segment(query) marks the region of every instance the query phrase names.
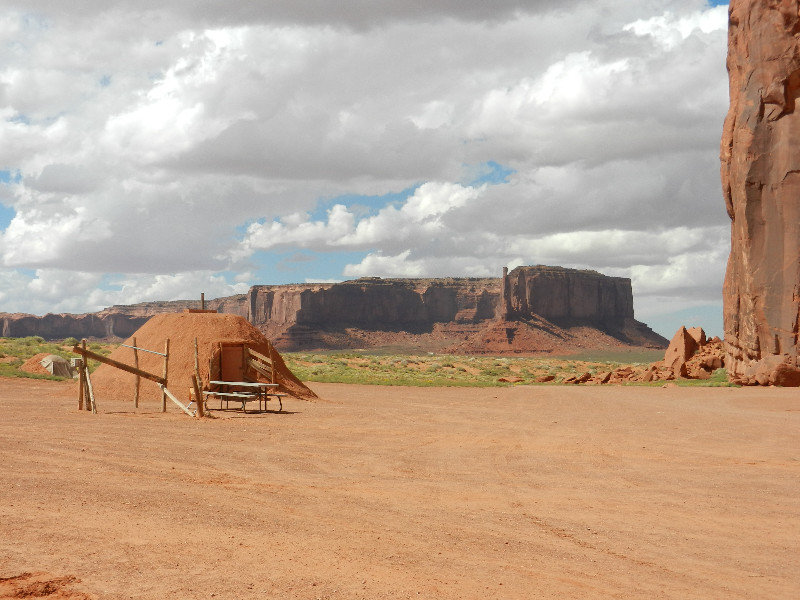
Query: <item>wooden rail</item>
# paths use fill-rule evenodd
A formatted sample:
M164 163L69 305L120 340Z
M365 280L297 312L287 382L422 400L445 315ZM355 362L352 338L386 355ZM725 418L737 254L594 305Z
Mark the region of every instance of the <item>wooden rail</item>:
M269 358L245 346L245 365L253 369L268 380L269 382L274 383L275 379L273 361Z
M166 388L163 384L159 384L159 386L166 398L167 397L174 403L184 412L189 416L194 417L195 415ZM202 398L200 401L202 402Z
M165 385L166 379L118 361L109 358L82 348L76 345L72 348L72 352L82 355L86 359L92 359L111 366L155 382L160 385Z

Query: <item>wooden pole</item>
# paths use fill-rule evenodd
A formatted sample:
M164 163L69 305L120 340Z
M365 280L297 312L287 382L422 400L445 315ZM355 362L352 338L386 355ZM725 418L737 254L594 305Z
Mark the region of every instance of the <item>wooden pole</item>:
M200 382L199 361L198 340L196 337L194 340L194 368L195 374Z
M194 340L194 375L197 380L198 387L202 393L203 386L202 381L199 369L199 359L198 340L196 337Z
M76 353L82 354L86 361L90 358L102 363L107 364L133 374L138 374L143 378L156 382L158 384L163 384L164 381L162 377L147 372L142 370L138 370L131 366L82 348L78 346L74 346L72 351Z
M83 371L84 393L85 404L84 402L84 407L86 411L91 411L91 404L89 390L89 385L87 379L88 375L88 371L84 364Z
M270 372L271 374L270 383L275 383L275 363L273 353L273 348L271 342L268 341L268 345L270 362L270 368L271 366Z
M140 383L141 379L140 375L136 374L135 378L135 387L134 404L135 408L139 408L140 387ZM139 367L139 363L137 345L137 340L133 336L132 341L134 356L134 366L138 371Z
M204 293L201 293L201 310L205 310L205 298Z
M85 375L85 379L87 387L88 392L88 396L91 407L91 413L96 414L97 413L96 406L96 402L95 397L93 393L93 388L88 367L84 366Z
M82 363L80 371L80 381L82 385L81 394L85 401L84 404L86 410L91 410L91 404L89 396L89 389L87 381L87 377L88 373L87 368L87 359L85 354L82 354ZM86 340L85 338L81 340L81 347L85 353L86 351Z
M169 347L170 340L167 337L165 344L163 372L163 379L164 383L162 387L162 413L166 411L166 403L167 395L166 388L168 376Z
M160 388L162 389L163 394L167 397L174 403L184 412L190 416L194 416L188 408L181 402L164 386L160 384Z
M197 406L196 416L201 419L204 415L204 400L197 376L193 374L192 379L194 393Z
M78 369L79 375L79 396L78 400L79 404L78 409L83 411L84 405L84 393L86 384L85 383L85 377L83 369L83 363L85 359L81 358L81 365Z

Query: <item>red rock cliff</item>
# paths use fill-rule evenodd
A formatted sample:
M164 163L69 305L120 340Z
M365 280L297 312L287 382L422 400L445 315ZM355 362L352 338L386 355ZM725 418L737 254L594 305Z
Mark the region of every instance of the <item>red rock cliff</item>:
M206 308L243 316L268 336L280 349L366 347L373 339L389 344L408 344L409 338L403 335L382 335L386 333L434 336L451 344L467 338L504 313L508 319L544 318L552 322L598 328L627 343L638 345L662 345L665 340L634 319L630 280L605 276L595 272L540 266L516 268L507 278L363 279L333 284L301 284L252 287L247 294L207 301ZM197 301L172 301L116 306L91 315L0 315L5 336L39 335L52 339L68 337L127 337L152 315L200 307Z
M343 326L384 329L406 328L411 330L428 327L435 323L454 322L467 323L494 318L499 295L499 280L491 278L397 279L363 278L336 284L310 284L263 286L254 286L248 293L248 319L256 326L269 329L284 328L296 325L308 327L332 327Z
M634 317L631 281L626 278L605 276L595 271L587 271L545 266L517 267L508 274L509 318L528 318L535 315L543 317L551 321L568 321L598 324L606 323L610 324Z
M721 179L728 214L731 220L731 249L724 285L724 318L726 365L732 378L753 378L761 365L778 362L797 364L798 310L800 306L800 114L795 108L800 89L800 6L797 0L731 0L729 11L728 57L730 108L725 121L721 145Z

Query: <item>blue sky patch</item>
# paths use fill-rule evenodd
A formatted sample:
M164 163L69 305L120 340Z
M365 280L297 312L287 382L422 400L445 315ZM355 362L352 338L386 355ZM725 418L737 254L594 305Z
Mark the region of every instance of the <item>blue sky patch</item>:
M381 195L372 196L353 194L347 194L319 200L316 207L310 214L311 220L318 221L327 220L327 214L331 207L337 204L346 205L350 211L354 213L357 219L377 215L381 209L391 205L398 207L416 192L421 184L417 184L398 192L393 192Z
M15 210L0 203L0 232L5 231L16 214Z
M304 249L281 252L258 251L250 259L255 266L251 284L279 284L302 283L308 280L317 280L330 281L332 277L336 279L343 279L342 273L346 265L361 262L368 252L341 251L319 252Z
M471 186L479 186L485 184L496 185L506 183L509 177L516 172L515 170L504 166L493 161L489 161L478 166L478 174L467 184Z
M3 188L4 184L15 183L20 180L21 176L19 172L13 172L6 170L0 170L0 231L4 231L16 214L16 212L12 207L7 205L8 199L6 194Z
M637 316L637 319L644 322L660 335L670 339L681 326L691 327L696 326L702 327L709 337L718 336L723 337L723 327L722 308L721 304L711 304L688 308L669 313L651 316L644 318Z
M21 173L18 171L0 170L0 183L18 183L21 179Z

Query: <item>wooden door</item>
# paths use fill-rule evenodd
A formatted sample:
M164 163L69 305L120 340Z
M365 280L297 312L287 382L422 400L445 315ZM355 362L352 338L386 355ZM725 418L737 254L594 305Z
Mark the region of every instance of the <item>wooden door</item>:
M245 381L245 356L243 344L223 344L221 347L221 381Z

